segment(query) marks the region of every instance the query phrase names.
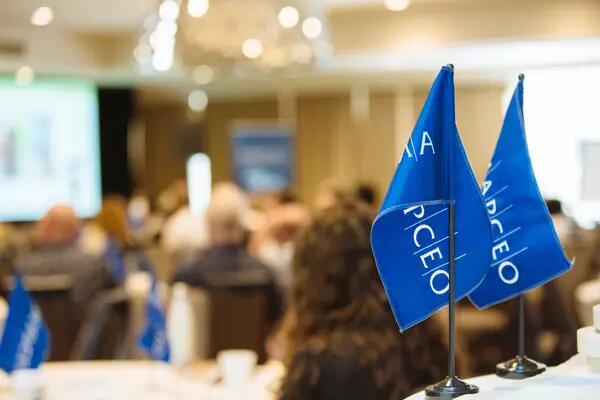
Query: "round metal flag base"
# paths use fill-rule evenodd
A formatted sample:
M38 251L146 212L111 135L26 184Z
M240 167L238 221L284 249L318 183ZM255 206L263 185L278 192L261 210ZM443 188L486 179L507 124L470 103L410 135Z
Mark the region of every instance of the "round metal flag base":
M515 356L517 357L502 363L496 365L496 375L503 378L512 379L523 379L537 375L545 371L546 367L545 365L523 356Z
M469 384L455 377L452 378L448 377L447 378L433 385L428 386L425 390L425 400L448 400L467 394L474 394L480 392L477 386Z

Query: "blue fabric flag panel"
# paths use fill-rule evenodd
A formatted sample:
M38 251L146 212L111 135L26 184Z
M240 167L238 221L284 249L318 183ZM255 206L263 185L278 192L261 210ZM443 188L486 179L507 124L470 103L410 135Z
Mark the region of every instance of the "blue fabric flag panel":
M371 243L381 278L398 324L401 330L405 330L425 319L449 302L449 220L450 204L454 204L455 214L455 264L456 300L465 297L481 282L490 264L492 239L491 228L482 196L469 164L455 124L453 70L444 66L436 78L392 180L380 211L373 225L371 236Z
M36 369L46 358L50 344L50 336L39 309L32 299L23 282L20 274L15 274L13 289L10 294L8 302L9 310L0 344L0 368L8 373L21 369Z
M146 324L139 340L139 347L151 358L158 361L170 362L170 348L167 337L166 323L159 297L158 290L158 286L156 278L152 276L152 285L148 297L146 307Z
M492 263L484 281L470 296L471 301L479 308L484 308L501 302L546 283L569 270L572 264L564 254L547 208L538 188L533 171L526 141L523 111L523 82L519 81L509 105L499 139L482 189L493 232Z

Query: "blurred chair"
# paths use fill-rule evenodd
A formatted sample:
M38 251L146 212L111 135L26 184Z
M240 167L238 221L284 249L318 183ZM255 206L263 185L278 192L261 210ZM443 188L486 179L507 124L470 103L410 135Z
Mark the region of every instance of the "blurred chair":
M204 289L190 287L188 291L189 295L189 299L194 313L196 341L194 346L197 359L210 359L210 332L211 312L210 295L208 291Z
M71 360L95 360L126 359L131 358L134 339L130 333L130 318L131 310L129 298L125 290L118 288L101 294L91 306L86 318L77 337L77 341L71 353Z
M229 349L250 349L257 353L261 362L266 360L264 344L269 334L277 312L278 302L273 285L272 278L268 271L258 270L224 272L211 278L207 285L207 291L210 307L209 349L208 356L214 359L219 351Z
M40 308L44 320L50 331L52 344L50 348L49 361L64 361L68 360L80 327L80 322L76 305L72 302L70 293L72 284L71 277L64 274L42 276L23 276L23 282ZM9 292L13 286L13 280L11 276L3 279L2 286Z
M580 239L573 243L565 243L565 249L568 257L575 262L570 271L554 281L565 302L566 310L576 318L579 326L586 326L586 321L582 320L579 310L579 302L576 296L576 288L586 281L594 278L599 268L600 260L600 229L598 228L588 231L582 230L578 236Z

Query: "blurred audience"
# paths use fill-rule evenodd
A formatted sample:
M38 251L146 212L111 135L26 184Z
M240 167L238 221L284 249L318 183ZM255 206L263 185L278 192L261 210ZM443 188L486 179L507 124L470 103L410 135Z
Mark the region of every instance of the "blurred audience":
M129 225L130 225L133 239L136 244L142 246L149 246L155 243L159 236L164 222L162 216L158 213L153 213L150 200L147 195L141 192L136 192L129 200L127 204L127 213Z
M369 240L372 217L365 205L341 202L320 213L301 236L294 260L294 281L291 304L282 329L288 371L282 387L281 400L326 399L331 400L373 399L401 399L425 385L443 378L447 352L440 329L432 319L423 322L401 335L395 323L376 269Z
M188 204L187 188L186 181L183 179L177 181L166 190L159 198L159 205L168 216L162 229L161 238L161 246L163 250L171 256L176 264L187 263L196 256L199 251L205 248L208 244L208 239L206 229L205 214L194 214Z
M71 280L71 297L74 303L84 306L93 299L96 294L111 283L107 273L106 265L102 257L88 254L82 251L76 244L76 239L81 226L81 222L71 207L64 205L55 205L46 214L37 224L35 230L35 246L33 250L17 256L15 264L18 269L25 276L38 276L67 275Z
M284 296L290 288L292 275L291 270L292 259L294 254L296 240L301 229L305 227L309 220L308 210L301 204L291 192L285 191L275 196L275 200L263 211L264 215L262 226L253 233L251 243L251 249L258 259L267 265L271 270L279 290Z
M83 250L91 254L104 254L106 250L111 244L121 249L128 249L133 245L133 241L127 213L127 201L122 195L109 195L104 197L100 213L92 220L84 226L81 233L79 242Z
M345 200L353 198L353 194L351 189L345 185L332 179L322 181L313 200L313 208L316 212L327 209L336 205Z
M379 200L378 198L377 189L373 185L366 183L360 183L355 187L354 194L358 200L363 202L373 208L377 208Z
M250 210L249 198L233 183L220 183L215 186L205 217L209 244L196 261L178 270L175 275L174 281L187 283L192 286L210 286L210 282L221 274L239 271L256 270L269 271L266 266L247 252L246 245L248 217Z
M556 231L560 240L563 245L573 240L576 233L577 226L574 220L564 213L561 201L556 199L547 199L546 204Z

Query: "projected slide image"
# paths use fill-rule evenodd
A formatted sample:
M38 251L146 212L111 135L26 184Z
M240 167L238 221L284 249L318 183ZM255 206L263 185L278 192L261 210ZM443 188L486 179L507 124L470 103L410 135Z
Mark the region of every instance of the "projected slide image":
M20 127L5 121L0 121L0 178L15 178L28 176L45 176L52 175L51 150L51 119L42 115L38 116L31 116L31 120L25 121L25 126Z
M35 220L42 216L48 208L57 203L70 204L83 217L93 216L99 209L101 201L100 187L97 103L95 87L85 82L75 81L46 81L23 87L13 85L11 81L0 81L0 179L3 194L0 198L0 221Z

